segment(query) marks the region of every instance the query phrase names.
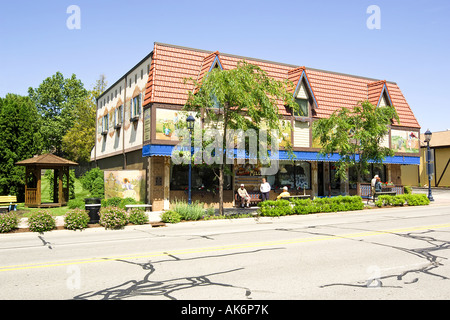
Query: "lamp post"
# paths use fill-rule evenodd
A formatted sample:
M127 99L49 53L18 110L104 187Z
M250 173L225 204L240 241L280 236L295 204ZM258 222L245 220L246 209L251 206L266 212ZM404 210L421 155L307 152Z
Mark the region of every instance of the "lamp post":
M428 198L430 201L434 201L431 190L431 178L432 174L431 161L431 157L430 142L432 134L428 129L425 133L425 141L427 144L427 164L428 184Z
M188 115L190 116L187 119L187 127L189 131L190 135L190 143L189 145L191 149L191 153L190 151L191 156L189 162L189 173L188 182L189 180L188 189L188 204L191 205L192 203L191 191L192 179L192 134L194 129L195 119L192 115Z

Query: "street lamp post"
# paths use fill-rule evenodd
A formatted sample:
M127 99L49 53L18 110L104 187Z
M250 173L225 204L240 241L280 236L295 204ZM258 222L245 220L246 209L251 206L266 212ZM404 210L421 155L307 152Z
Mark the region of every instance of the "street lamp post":
M431 157L430 142L432 134L429 130L427 130L424 135L425 135L425 141L427 144L427 164L428 184L428 198L430 201L434 201L431 190L431 178L432 174L431 165Z
M189 145L191 149L191 156L189 162L189 173L188 182L189 180L188 187L188 204L191 205L192 203L191 191L192 181L192 134L194 129L195 119L191 114L187 119L187 127L189 131L190 135L190 143Z

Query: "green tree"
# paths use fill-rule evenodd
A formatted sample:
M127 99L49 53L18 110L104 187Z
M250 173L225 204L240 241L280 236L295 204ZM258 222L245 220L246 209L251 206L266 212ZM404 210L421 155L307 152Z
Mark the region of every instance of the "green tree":
M42 138L39 131L40 125L40 118L37 109L31 100L27 97L11 94L7 94L5 98L0 98L0 194L3 195L9 194L18 196L19 201L24 200L25 176L25 167L14 166L16 162L30 158L40 153L42 144Z
M393 120L396 119L399 123L399 118L394 107L390 106L382 107L377 107L373 105L368 101L358 103L354 108L342 108L336 111L328 118L320 119L314 122L312 127L313 139L318 141L321 147L320 153L323 155L340 154L340 159L337 163L337 177L343 180L347 180L347 170L352 167L356 168L357 176L357 182L362 182L362 175L369 173L369 162L382 163L387 156L394 156L394 151L387 147L383 147L381 141L387 137Z
M62 149L69 159L80 163L85 162L89 162L92 149L95 145L96 117L97 104L96 99L105 91L107 83L104 76L101 76L92 90L89 91L87 96L74 107L73 112L73 125L64 136L62 140Z
M260 67L241 61L235 69L225 70L215 68L200 82L192 78L185 80L194 84L195 89L189 93L184 109L194 111L204 115L205 122L209 123L210 127L218 130L222 137L228 137L228 130L245 130L254 129L257 133L263 122L266 129L282 130L284 125L281 121L281 117L278 111L278 102L280 101L293 110L298 110L299 106L295 102L292 92L293 88L292 82L288 81L282 82L269 77ZM219 180L219 213L223 215L223 191L225 160L225 154L216 154L221 160L217 166L218 171L217 176ZM292 150L290 141L286 141L288 150ZM271 142L271 137L268 133L268 141ZM226 148L224 139L223 149Z
M29 96L34 103L38 111L42 118L41 134L43 138L44 146L44 151L56 153L58 155L63 156L62 140L67 131L73 126L75 114L74 109L84 101L88 94L81 81L77 79L74 73L70 78L66 78L58 71L55 75L47 78L40 84L38 88L29 88L28 91Z

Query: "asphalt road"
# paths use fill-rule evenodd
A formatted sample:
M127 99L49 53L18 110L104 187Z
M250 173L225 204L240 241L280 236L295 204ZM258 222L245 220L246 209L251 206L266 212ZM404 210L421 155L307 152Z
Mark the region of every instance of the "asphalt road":
M189 222L158 228L135 226L116 231L99 228L80 231L54 231L42 234L26 233L0 235L0 299L42 299L46 300L77 299L99 300L104 299L122 299L241 300L338 299L450 299L450 250L450 196L444 192L432 205L425 207L374 209L356 212L332 213L274 218Z

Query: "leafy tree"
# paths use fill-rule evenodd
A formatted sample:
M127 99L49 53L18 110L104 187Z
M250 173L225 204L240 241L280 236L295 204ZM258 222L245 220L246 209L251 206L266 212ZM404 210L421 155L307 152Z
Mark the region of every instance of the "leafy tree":
M184 109L198 112L204 115L205 122L209 123L211 127L217 129L222 137L227 137L229 130L245 130L254 129L257 133L263 122L267 129L282 131L284 125L278 111L278 102L282 101L293 110L300 109L293 99L292 88L292 82L287 81L281 82L271 78L259 67L241 60L235 69L225 70L215 68L200 82L192 78L185 80L194 84L195 90L190 92ZM223 215L223 194L224 172L225 165L224 154L215 154L221 160L216 166L218 173L215 173L219 180L219 213ZM292 150L289 140L286 145L288 149ZM270 144L270 135L267 136ZM227 148L223 144L223 149Z
M105 91L107 83L104 76L101 76L93 89L89 91L87 96L74 107L73 112L73 125L64 136L62 140L62 148L68 159L81 163L84 162L89 162L92 149L95 144L96 120L96 112L97 108L96 99Z
M0 98L0 194L5 195L9 194L18 196L19 201L24 200L25 172L25 167L14 166L16 162L30 158L40 153L42 142L42 138L39 131L40 125L40 118L36 108L32 101L27 97L11 94L7 94L5 98Z
M38 111L42 118L42 125L40 130L43 137L44 146L44 151L56 153L61 156L63 155L62 140L67 131L73 126L75 110L76 106L81 104L86 98L88 94L81 81L74 74L69 78L65 79L61 73L57 72L56 74L45 79L38 87L34 89L30 87L28 90L29 96L36 106Z
M362 182L362 175L369 173L369 161L377 163L382 163L387 156L394 156L394 151L387 147L381 145L382 140L387 136L393 119L400 120L394 107L390 106L382 107L377 107L366 101L358 103L354 108L342 108L336 111L328 118L319 119L312 124L313 140L317 139L321 146L321 154L326 156L336 153L340 155L340 159L337 163L337 177L343 180L347 180L347 169L354 167L357 173L357 182Z

